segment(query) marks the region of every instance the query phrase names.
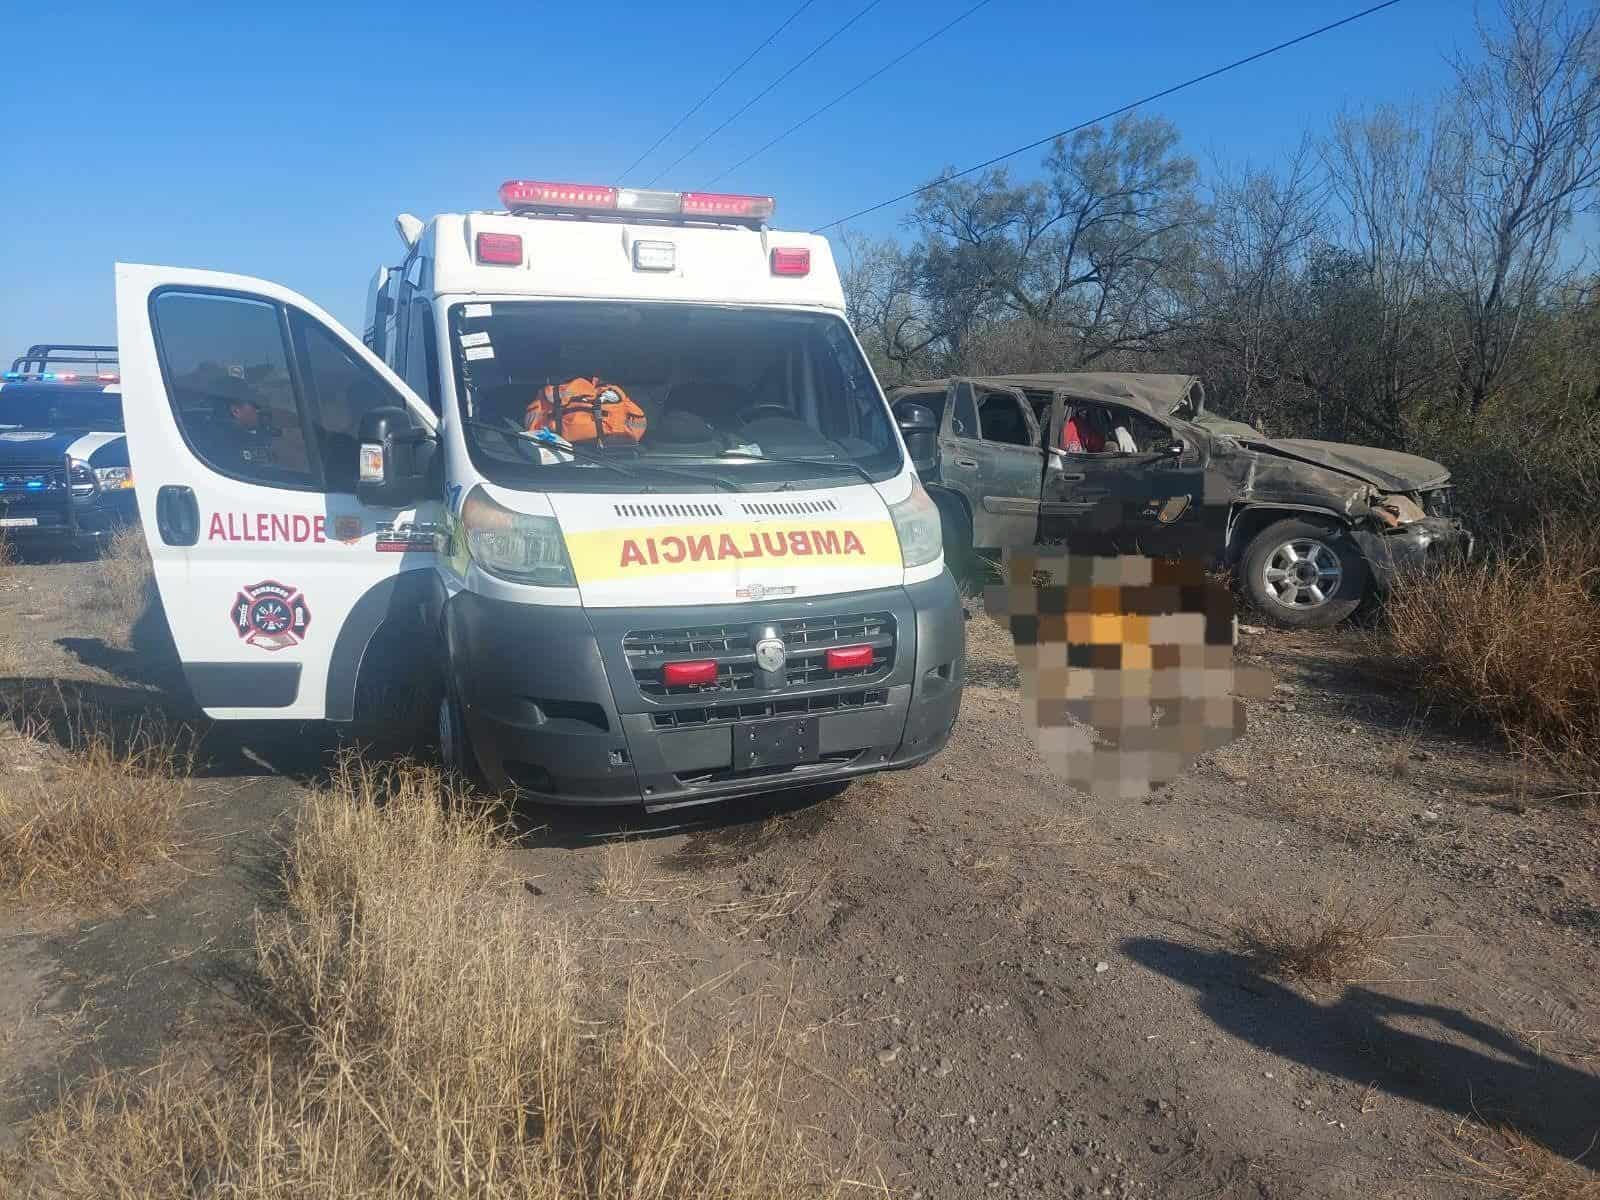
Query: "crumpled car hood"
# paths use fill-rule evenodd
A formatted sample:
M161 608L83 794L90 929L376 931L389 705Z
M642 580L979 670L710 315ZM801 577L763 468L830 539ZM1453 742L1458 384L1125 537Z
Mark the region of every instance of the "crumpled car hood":
M1332 442L1297 439L1240 438L1241 443L1258 452L1279 455L1343 473L1389 492L1409 492L1437 486L1448 480L1449 470L1440 463L1418 456L1396 451Z

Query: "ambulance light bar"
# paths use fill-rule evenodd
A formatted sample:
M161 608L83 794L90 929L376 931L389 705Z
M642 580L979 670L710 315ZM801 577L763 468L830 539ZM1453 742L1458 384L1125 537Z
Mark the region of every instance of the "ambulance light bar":
M519 214L529 212L618 212L657 216L694 218L730 223L761 225L771 218L775 210L773 197L699 192L673 192L591 185L518 180L503 183L499 191L500 200L508 211Z

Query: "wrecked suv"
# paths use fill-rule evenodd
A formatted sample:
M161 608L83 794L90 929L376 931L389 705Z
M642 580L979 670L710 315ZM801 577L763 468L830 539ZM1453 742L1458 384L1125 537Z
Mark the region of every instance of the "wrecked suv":
M942 511L947 561L959 563L975 551L1020 545L1064 543L1083 553L1125 553L1208 558L1233 569L1252 604L1274 624L1302 627L1330 626L1352 614L1370 589L1385 590L1396 576L1446 555L1471 553L1471 536L1452 512L1448 469L1432 460L1394 451L1319 441L1269 438L1254 428L1207 413L1201 381L1183 374L1068 373L957 378L909 385L891 392L891 403L925 484Z

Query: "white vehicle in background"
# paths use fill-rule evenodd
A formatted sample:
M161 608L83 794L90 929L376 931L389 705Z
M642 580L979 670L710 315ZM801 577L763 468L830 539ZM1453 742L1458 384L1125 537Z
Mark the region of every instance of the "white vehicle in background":
M159 589L195 700L214 718L325 719L372 727L411 719L384 699L426 697L417 736L436 732L445 760L540 801L664 808L915 765L941 749L957 716L964 671L964 613L941 553L940 522L845 316L840 282L825 239L767 229L771 199L514 181L500 189L505 211L398 218L406 257L374 278L361 341L304 298L272 283L212 272L118 264L117 307L130 454ZM595 399L590 437L530 427L536 399L553 397L561 421L567 380L629 402L626 436L613 434Z

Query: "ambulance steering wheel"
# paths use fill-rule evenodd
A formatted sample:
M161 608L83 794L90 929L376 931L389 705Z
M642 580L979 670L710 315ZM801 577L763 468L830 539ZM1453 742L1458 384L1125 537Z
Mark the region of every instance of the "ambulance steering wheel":
M791 419L794 415L791 409L781 403L771 402L762 402L740 410L735 414L742 424L748 424L759 418L760 414L769 414Z

